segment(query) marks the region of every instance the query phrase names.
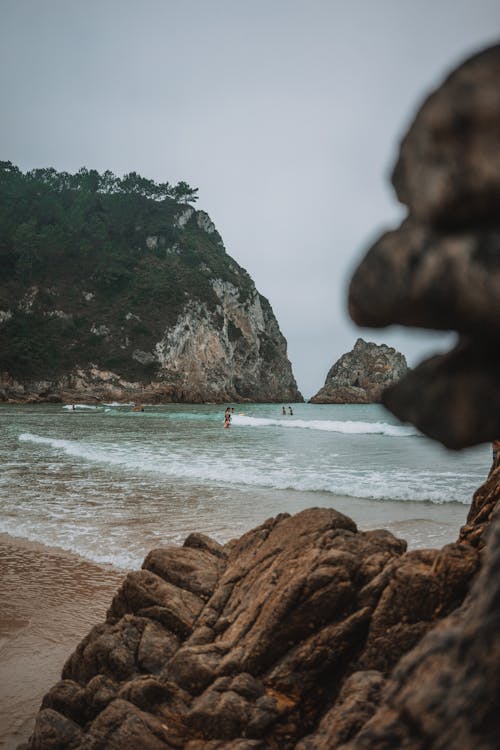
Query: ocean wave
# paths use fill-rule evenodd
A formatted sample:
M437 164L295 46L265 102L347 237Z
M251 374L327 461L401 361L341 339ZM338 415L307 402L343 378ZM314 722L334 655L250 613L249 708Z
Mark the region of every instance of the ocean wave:
M462 488L460 495L447 478L428 471L409 473L399 470L369 470L340 468L334 465L319 467L297 467L288 465L270 466L267 457L245 460L241 456L200 452L194 455L183 452L177 452L172 445L162 451L140 450L129 445L107 444L99 445L22 433L18 440L47 446L74 458L115 468L125 472L153 474L177 481L187 481L197 483L222 483L235 486L314 493L326 493L333 496L343 496L366 499L444 503L451 502L470 503L470 493Z
M108 402L103 402L102 406L115 407L132 407L136 404L133 402L119 402L113 401L113 402L106 403Z
M305 429L348 434L374 434L397 437L421 436L419 432L411 426L395 425L383 422L342 421L336 420L315 420L258 418L239 414L232 417L232 424L237 426L260 427L272 427Z
M67 404L62 407L62 408L66 410L74 411L75 410L97 410L101 408L100 405L77 404Z
M58 527L47 523L36 526L21 519L9 520L0 518L0 532L15 538L24 539L68 552L86 559L100 565L111 565L119 569L128 570L135 569L140 567L145 555L142 551L138 553L120 548L114 549L105 545L101 545L100 550L90 548L84 534L81 540L75 539L59 522ZM183 539L178 540L174 539L172 543L181 543Z

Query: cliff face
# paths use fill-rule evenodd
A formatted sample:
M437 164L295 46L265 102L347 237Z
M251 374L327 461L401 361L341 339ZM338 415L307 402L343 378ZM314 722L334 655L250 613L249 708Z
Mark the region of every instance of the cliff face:
M222 240L206 213L168 199L156 201L141 196L92 193L84 220L78 213L75 223L53 209L51 232L57 232L57 245L43 223L50 210L32 190L26 201L26 212L41 216L32 226L13 201L9 224L3 216L5 232L4 260L10 271L0 281L0 399L43 400L242 401L302 401L287 356L287 346L268 301L260 295L248 274L225 251ZM45 185L42 197L52 200L57 209L64 197L65 209L82 200L83 189L61 190ZM27 192L31 182L26 175L4 175L0 185L8 203L10 182L16 177L19 190Z
M358 338L352 351L345 354L333 365L329 371L324 385L317 394L310 399L311 403L371 403L380 401L382 392L388 385L398 382L406 373L408 369L405 357L394 349L385 345L378 345Z

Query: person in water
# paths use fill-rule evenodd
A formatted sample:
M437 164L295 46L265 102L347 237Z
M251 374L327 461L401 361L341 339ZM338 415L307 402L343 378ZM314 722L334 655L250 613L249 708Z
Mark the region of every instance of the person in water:
M289 408L289 415L293 415L293 410L291 406L287 407Z
M282 415L285 416L286 416L286 409L284 405L282 407Z
M224 428L229 428L231 423L231 411L229 407L227 407L225 411L224 424Z

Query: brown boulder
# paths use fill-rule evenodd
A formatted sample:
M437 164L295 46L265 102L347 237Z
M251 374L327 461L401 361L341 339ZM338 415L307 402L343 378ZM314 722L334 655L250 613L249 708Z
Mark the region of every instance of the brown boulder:
M405 553L406 544L386 531L359 532L351 519L331 509L309 509L294 516L280 515L213 553L207 540L192 546L152 551L144 564L155 569L130 574L113 601L107 622L94 628L67 662L61 682L47 695L34 736L39 750L54 743L56 716L60 716L62 737L71 731L80 750L89 748L131 750L136 747L167 748L294 748L304 735L310 735L302 750L325 747L331 736L344 742L373 710L379 686L401 655L461 601L478 566L479 552L469 545L450 545L441 550ZM369 707L361 709L361 695L371 695ZM348 720L347 705L358 707Z

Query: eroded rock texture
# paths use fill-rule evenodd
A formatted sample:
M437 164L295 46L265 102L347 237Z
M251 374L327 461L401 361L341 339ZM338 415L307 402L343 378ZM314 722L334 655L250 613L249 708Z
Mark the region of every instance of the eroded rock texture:
M388 681L380 707L352 741L341 746L343 750L432 750L458 748L462 750L495 750L499 747L500 709L500 520L496 511L496 519L489 529L484 563L480 573L462 607L430 631L412 651L400 661ZM485 515L490 514L492 500L497 506L500 499L500 469L496 468L484 488L483 497ZM473 506L469 519L480 509ZM478 541L483 536L479 532L475 537ZM479 492L474 499L479 506Z
M456 348L448 354L432 358L409 373L407 377L384 393L383 401L399 418L415 423L423 432L455 449L494 439L500 434L500 219L500 46L495 46L473 57L453 72L440 88L425 101L402 143L400 155L393 174L393 183L399 198L408 208L408 216L399 229L385 233L371 248L352 279L349 296L351 317L360 325L378 327L394 324L458 331L459 340Z
M324 386L310 399L310 403L368 403L379 402L384 389L390 384L398 382L406 373L408 369L405 356L398 352L393 348L383 344L379 345L371 342L365 342L362 338L358 338L352 350L343 355L334 364L328 372Z
M478 568L479 552L468 543L448 545L441 550L405 551L406 544L386 531L359 532L352 520L330 509L310 509L291 517L284 513L223 547L201 535L190 535L182 548L154 549L145 560L143 569L129 574L111 604L106 622L93 628L66 663L62 680L45 697L30 745L31 750L48 750L56 747L118 749L144 748L200 750L263 748L314 750L333 747L352 738L376 709L388 674L398 662L439 620L460 605Z

